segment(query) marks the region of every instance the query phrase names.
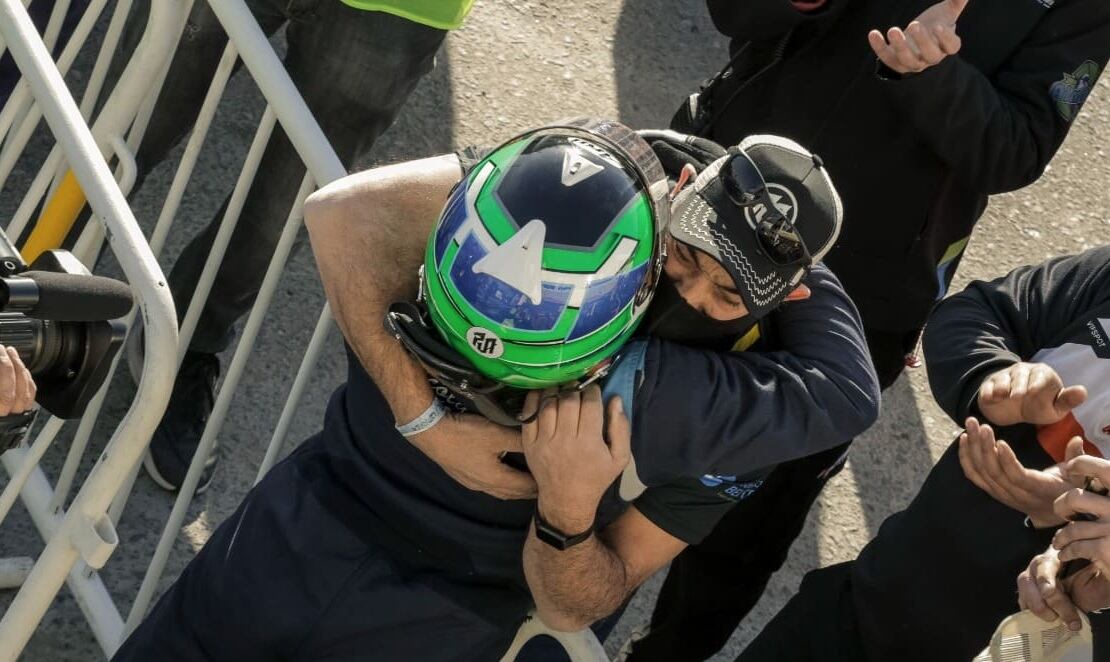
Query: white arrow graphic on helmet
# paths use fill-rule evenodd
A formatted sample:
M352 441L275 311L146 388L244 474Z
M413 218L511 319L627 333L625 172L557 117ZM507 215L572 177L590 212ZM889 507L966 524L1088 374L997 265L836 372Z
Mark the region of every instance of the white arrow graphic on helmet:
M542 301L542 260L546 231L544 223L538 219L533 219L510 238L476 262L472 268L475 273L485 273L501 281L528 296L534 306Z

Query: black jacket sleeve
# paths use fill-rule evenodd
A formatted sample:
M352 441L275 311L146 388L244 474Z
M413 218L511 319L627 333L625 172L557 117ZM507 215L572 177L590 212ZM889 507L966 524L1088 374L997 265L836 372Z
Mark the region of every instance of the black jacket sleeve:
M970 415L980 384L990 374L1017 362L1030 359L1085 313L1110 301L1110 245L1076 255L1057 258L1038 265L1022 267L997 280L972 282L966 289L942 302L934 311L924 333L924 349L929 380L934 397L945 412L959 425Z
M1023 44L990 78L957 54L920 73L890 80L884 85L900 111L936 153L969 189L989 194L1015 190L1037 180L1067 135L1071 120L1058 109L1053 85L1091 60L1101 72L1110 56L1110 4L1102 0L1058 0L1053 8L1046 12ZM1095 79L1083 84L1095 85Z
M805 280L813 294L807 301L785 304L775 315L781 351L724 353L697 350L652 338L645 361L644 378L637 393L634 425L639 446L637 469L645 483L652 486L656 466L664 466L670 475L744 474L839 445L867 429L878 417L879 390L858 313L832 272L818 265Z
M755 492L763 481L726 482L714 487L696 478L685 478L660 486L648 488L634 502L636 509L660 529L690 545L699 544L715 527L720 521L739 501ZM723 491L728 489L733 489L744 496L739 498L729 497ZM714 476L717 481L723 478Z

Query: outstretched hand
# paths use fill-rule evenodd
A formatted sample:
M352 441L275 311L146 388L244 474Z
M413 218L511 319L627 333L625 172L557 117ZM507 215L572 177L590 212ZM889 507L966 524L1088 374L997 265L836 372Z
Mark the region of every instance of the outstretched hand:
M977 402L979 409L990 422L1002 426L1024 423L1047 425L1060 421L1073 409L1083 403L1087 397L1086 387L1079 385L1065 387L1061 378L1055 370L1047 364L1020 362L998 371L987 377L980 386Z
M942 0L924 11L903 30L898 27L890 27L885 34L876 29L868 33L868 40L877 57L890 69L900 74L918 73L941 62L945 58L958 52L961 47L961 40L956 31L956 22L969 0Z
M966 420L966 431L960 435L958 453L961 465L968 479L1003 504L1028 515L1034 526L1041 528L1062 524L1065 520L1054 511L1054 501L1074 487L1067 479L1060 464L1044 470L1030 469L1023 466L1007 443L996 439L991 426L979 423L973 416ZM1068 461L1083 454L1082 440L1077 437L1071 440L1066 451Z

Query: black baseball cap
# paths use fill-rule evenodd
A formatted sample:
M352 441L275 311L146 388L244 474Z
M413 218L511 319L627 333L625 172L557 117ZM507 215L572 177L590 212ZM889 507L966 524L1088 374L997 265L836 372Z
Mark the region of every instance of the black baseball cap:
M753 135L705 168L691 186L681 191L672 206L670 232L675 239L707 253L726 268L751 315L761 316L776 306L798 285L812 264L820 260L836 242L843 216L841 201L820 159L790 139L768 135Z

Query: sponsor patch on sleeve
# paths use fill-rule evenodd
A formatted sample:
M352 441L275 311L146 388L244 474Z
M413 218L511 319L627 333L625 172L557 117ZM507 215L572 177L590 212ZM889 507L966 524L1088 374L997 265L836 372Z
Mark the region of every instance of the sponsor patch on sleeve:
M741 501L751 496L763 484L763 479L747 481L738 481L736 475L721 475L705 474L699 480L705 487L716 490L718 496L731 501Z
M1097 63L1091 60L1087 60L1070 73L1065 72L1061 79L1052 83L1049 92L1056 105L1058 111L1065 121L1070 122L1075 118L1084 102L1087 98L1099 75L1100 69Z

